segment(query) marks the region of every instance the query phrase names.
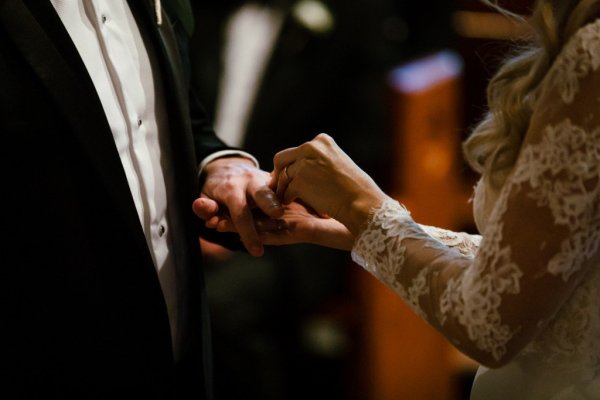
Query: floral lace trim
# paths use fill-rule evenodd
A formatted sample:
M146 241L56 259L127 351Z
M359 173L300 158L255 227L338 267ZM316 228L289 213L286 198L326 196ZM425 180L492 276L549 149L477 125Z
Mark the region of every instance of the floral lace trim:
M402 239L408 237L418 239L429 238L413 221L408 210L393 199L387 198L373 213L372 217L367 227L358 238L351 253L353 260L375 276L402 297L420 317L427 318L419 304L419 297L430 292L426 280L427 270L423 269L406 289L397 278L401 273L404 263L405 247L401 245Z
M565 47L561 56L557 59L548 76L551 85L557 87L564 103L571 104L579 90L579 84L580 80L592 71L596 71L600 66L600 19L595 22L582 27Z
M514 173L513 184L519 186L526 183L531 187L530 196L537 201L538 206L550 208L556 225L568 227L571 233L562 246L561 252L555 255L548 265L548 270L551 274L560 275L566 281L589 259L598 252L600 245L600 207L590 207L600 201L600 185L598 181L600 174L600 126L590 132L574 124L568 118L555 126L548 126L540 143L523 149L520 162Z
M523 352L528 354L537 353L542 355L542 360L547 363L555 363L568 364L570 359L572 364L577 364L576 368L584 370L596 367L600 376L600 346L598 342L600 337L600 297L597 293L600 289L600 269L593 271L583 284L577 288L572 296L557 316L549 325L548 329L540 335L538 339L527 347Z
M439 323L444 324L450 316L464 326L470 340L480 349L499 359L507 352L507 344L521 327L511 327L504 323L499 309L505 294L519 294L523 271L513 260L510 246L503 244L503 229L502 217L506 211L509 196L520 192L526 183L529 187L529 196L537 201L539 206L547 208L552 212L555 225L567 226L571 231L558 253L552 258L547 268L549 273L560 276L566 281L600 248L600 207L589 207L600 199L600 162L600 128L588 133L567 119L558 125L548 126L540 143L524 148L520 162L507 186L501 193L477 257L467 272L448 280L439 301ZM452 258L445 244L469 257L473 257L475 243L464 242L464 236L435 228L424 227L430 236L412 220L408 211L395 201L388 199L375 211L367 229L359 236L352 253L353 259L395 291L420 315L426 318L419 300L429 293L427 275L435 272L427 266L422 267L410 282L401 282L407 249L403 242L408 238L421 241L419 249L440 249L440 256ZM574 343L557 330L553 331L560 336L563 343ZM594 312L588 308L585 312Z
M500 311L503 294L517 294L521 291L519 283L523 274L519 267L511 260L511 249L507 246L501 247L503 224L497 224L487 231L488 235L483 240L476 261L469 269L469 273L460 274L457 278L449 279L440 299L440 313L443 317L440 323L445 324L448 316L454 317L466 330L468 338L475 343L478 349L488 352L497 360L501 359L507 351L507 345L520 327L511 327L504 323Z
M423 230L430 236L448 247L456 250L466 257L473 258L475 255L480 245L481 239L481 235L471 235L461 232L456 232L436 227L424 225L420 225Z
M442 325L451 317L464 328L468 337L480 349L499 359L506 353L508 344L521 327L506 325L500 312L503 297L508 294L522 296L520 284L524 271L513 260L512 249L503 236L504 230L503 217L506 213L509 197L525 193L542 209L548 210L558 231L566 228L568 232L558 252L553 255L545 268L547 272L568 281L600 251L600 128L586 129L567 118L545 128L540 142L523 148L512 175L501 192L487 225L486 236L479 246L463 237L434 228L419 226L412 220L408 211L392 199L388 199L375 211L367 229L360 235L352 251L352 258L400 295L420 315L428 319L437 318ZM545 352L544 359L571 357L586 359L584 364L597 369L599 364L600 310L598 295L600 279L595 271L593 282L580 285L541 335L526 351ZM566 47L549 72L547 84L556 86L563 102L568 104L574 101L580 88L580 79L600 68L600 20L581 29ZM432 301L428 283L443 265L465 266L464 272L455 274L446 281L437 304L426 304ZM406 259L415 252L423 252L417 257L432 260L436 267L406 265ZM425 315L424 305L436 315Z

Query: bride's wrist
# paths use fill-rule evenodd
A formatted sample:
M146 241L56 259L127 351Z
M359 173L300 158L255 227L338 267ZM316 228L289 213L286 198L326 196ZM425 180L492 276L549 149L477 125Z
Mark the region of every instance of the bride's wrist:
M362 196L353 201L348 208L348 215L345 219L344 223L354 237L358 237L363 230L367 227L374 210L381 206L387 196L382 192L371 194L367 196Z
M325 227L322 232L317 231L312 233L310 243L346 251L351 251L355 242L355 238L352 234L343 224L338 221L333 219L326 220Z

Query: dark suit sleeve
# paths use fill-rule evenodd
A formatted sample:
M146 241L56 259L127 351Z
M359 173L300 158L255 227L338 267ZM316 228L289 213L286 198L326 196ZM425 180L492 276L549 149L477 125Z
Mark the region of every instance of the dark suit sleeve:
M169 17L178 46L182 64L184 85L188 88L190 114L196 159L198 164L205 158L216 151L233 149L220 140L216 135L213 128L211 117L202 105L191 81L191 70L193 67L191 63L190 50L190 33L186 29L182 19L190 17L180 15L181 11L187 9L187 7L176 7L177 3L171 0L164 2L165 11Z
M235 149L228 146L221 140L217 137L213 127L211 118L201 103L194 89L190 89L190 112L196 157L199 164L205 158L217 151Z
M182 60L183 71L185 84L188 89L189 99L189 108L193 140L194 151L196 158L196 165L199 165L201 161L215 152L225 150L233 150L234 148L228 146L221 140L217 136L214 130L211 117L202 105L191 81L191 59L189 53L189 34L184 28L174 7L170 7L171 2L165 2L165 10L172 22L173 28L178 44ZM220 244L231 250L237 250L246 251L239 238L239 235L232 233L220 233L213 229L208 229L202 223L199 233L201 237L209 241ZM199 187L201 188L203 184L202 176L199 176Z

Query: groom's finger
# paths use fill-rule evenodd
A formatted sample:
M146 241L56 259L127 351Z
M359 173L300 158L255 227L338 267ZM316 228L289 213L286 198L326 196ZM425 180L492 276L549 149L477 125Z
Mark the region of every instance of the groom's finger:
M219 220L215 227L217 231L222 232L237 232L235 226L231 220L232 219L226 218L224 218Z
M193 202L192 208L195 214L202 219L206 221L210 219L219 213L219 206L217 202L213 200L206 197L200 197Z
M269 187L265 185L260 185L257 189L249 188L250 193L251 192L254 203L262 212L272 218L280 218L283 214L283 207L278 199L276 195Z

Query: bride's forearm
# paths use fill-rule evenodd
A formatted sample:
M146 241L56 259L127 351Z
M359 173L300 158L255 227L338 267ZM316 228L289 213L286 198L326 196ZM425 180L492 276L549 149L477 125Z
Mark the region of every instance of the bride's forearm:
M345 225L338 221L332 218L322 217L317 215L313 212L307 210L304 205L297 203L292 203L285 206L283 218L278 220L266 219L262 220L258 220L256 227L264 244L269 245L285 245L303 243L307 243L348 251L350 251L354 245L355 237Z
M354 237L358 236L366 227L373 211L381 206L381 204L389 197L373 182L371 187L357 191L353 199L347 203L336 217L339 221L343 223Z
M314 230L308 237L308 242L313 244L347 251L351 251L356 237L342 224L335 220L329 219L331 220L325 220L323 226Z

